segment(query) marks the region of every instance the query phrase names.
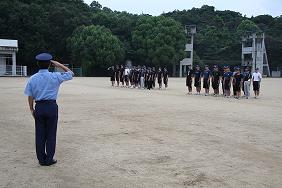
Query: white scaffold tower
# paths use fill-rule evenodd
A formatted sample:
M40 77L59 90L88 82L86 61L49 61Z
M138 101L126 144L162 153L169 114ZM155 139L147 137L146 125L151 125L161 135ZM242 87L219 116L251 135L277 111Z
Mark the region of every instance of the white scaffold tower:
M252 72L254 72L256 68L259 68L259 70L262 74L266 76L270 76L270 72L267 54L265 44L265 35L266 34L263 33L259 34L253 34L242 38L242 66L245 67L251 67Z
M196 33L196 26L194 25L186 25L185 28L185 32L191 39L191 43L185 45L185 52L187 53L187 57L185 58L181 61L180 62L179 76L182 77L183 77L183 69L185 74L186 72L188 64L189 65L193 66L193 60L194 42L194 37Z

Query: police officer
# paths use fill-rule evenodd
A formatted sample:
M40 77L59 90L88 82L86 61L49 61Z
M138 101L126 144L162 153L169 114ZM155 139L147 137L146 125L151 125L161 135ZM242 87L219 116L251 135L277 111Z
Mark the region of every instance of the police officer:
M40 165L45 166L49 166L58 162L53 158L55 153L56 141L56 137L58 117L58 107L56 103L58 92L60 86L64 81L71 80L74 75L72 71L68 68L60 63L56 61L52 61L53 57L47 53L43 53L36 56L37 63L40 70L36 74L29 78L25 89L25 93L28 97L29 106L31 113L35 120L35 130L36 152L38 161ZM65 73L52 73L47 70L52 63L56 67L61 68ZM34 100L36 104L34 109Z

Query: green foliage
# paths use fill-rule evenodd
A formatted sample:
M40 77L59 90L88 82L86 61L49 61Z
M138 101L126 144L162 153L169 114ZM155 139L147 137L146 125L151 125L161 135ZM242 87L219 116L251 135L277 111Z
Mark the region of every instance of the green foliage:
M243 20L239 26L237 28L237 32L238 36L246 36L256 33L261 32L261 30L259 28L253 21L246 19L247 20Z
M94 67L100 67L105 68L116 63L121 63L124 59L124 50L123 45L119 39L115 36L113 36L109 29L108 29L103 26L96 26L92 25L90 26L82 26L75 30L73 34L68 40L68 46L71 52L73 64L82 66L83 69L86 76L91 76Z
M85 41L89 46L76 46L77 42L70 43L71 38L77 35L78 30L91 25L97 26L94 30L98 32L99 25L107 28L107 35L104 39L107 45L111 44L113 38L121 40L115 43L123 49L125 56L113 57L119 62L130 58L134 64L161 65L170 65L175 64L184 57L184 44L186 41L183 31L185 25L197 25L197 32L195 40L195 59L196 63L203 64L203 62L220 62L223 64L240 64L241 60L241 36L253 32L259 32L261 31L266 33L266 45L271 66L282 66L282 17L278 17L274 18L268 14L250 18L244 17L239 13L231 11L216 11L214 7L210 6L205 6L188 10L170 12L157 17L146 15L136 15L125 12L112 11L110 8L104 7L97 1L93 1L90 6L79 0L0 0L0 38L15 39L19 40L19 50L17 58L20 65L28 65L30 75L36 67L34 60L34 56L38 53L44 51L49 51L58 59L64 63L73 63L78 66L81 64L89 70L88 75L92 74L92 66L105 66L111 63L116 63L108 60L104 62L94 58L89 41ZM112 51L116 47L106 47ZM106 59L105 55L101 52L102 58ZM69 38L68 43L69 48L67 48L67 39ZM80 50L73 49L79 47ZM95 48L95 52L99 51Z
M170 18L166 18L162 16L157 17L147 16L141 16L137 22L134 30L132 34L132 40L133 50L135 55L134 61L140 64L159 66L167 66L178 63L185 56L185 52L184 52L186 40L183 28L179 23L174 20Z

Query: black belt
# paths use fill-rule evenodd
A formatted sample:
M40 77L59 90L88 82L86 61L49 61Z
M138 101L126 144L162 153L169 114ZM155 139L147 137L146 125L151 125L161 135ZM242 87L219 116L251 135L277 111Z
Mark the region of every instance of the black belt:
M52 103L56 103L56 100L42 100L38 101L34 101L37 103L40 104L47 104L50 103L48 104Z

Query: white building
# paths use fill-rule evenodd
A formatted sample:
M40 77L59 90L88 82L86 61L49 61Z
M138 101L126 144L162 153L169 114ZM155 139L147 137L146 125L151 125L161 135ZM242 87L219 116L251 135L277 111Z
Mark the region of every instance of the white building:
M16 61L16 54L18 50L18 41L16 40L14 40L0 39L0 76L26 76L27 73L26 66L17 66Z
M252 72L254 72L256 68L259 68L259 70L263 75L270 76L270 72L267 54L265 44L265 34L263 33L261 34L253 34L247 37L244 37L242 41L242 66L246 67L247 66L252 68Z
M185 26L185 33L190 37L191 41L191 42L185 45L185 52L187 53L187 57L185 58L181 61L180 62L179 76L182 77L183 77L183 71L186 75L187 66L189 65L193 66L193 58L194 40L194 36L196 33L196 26L192 25L188 25L190 26Z

